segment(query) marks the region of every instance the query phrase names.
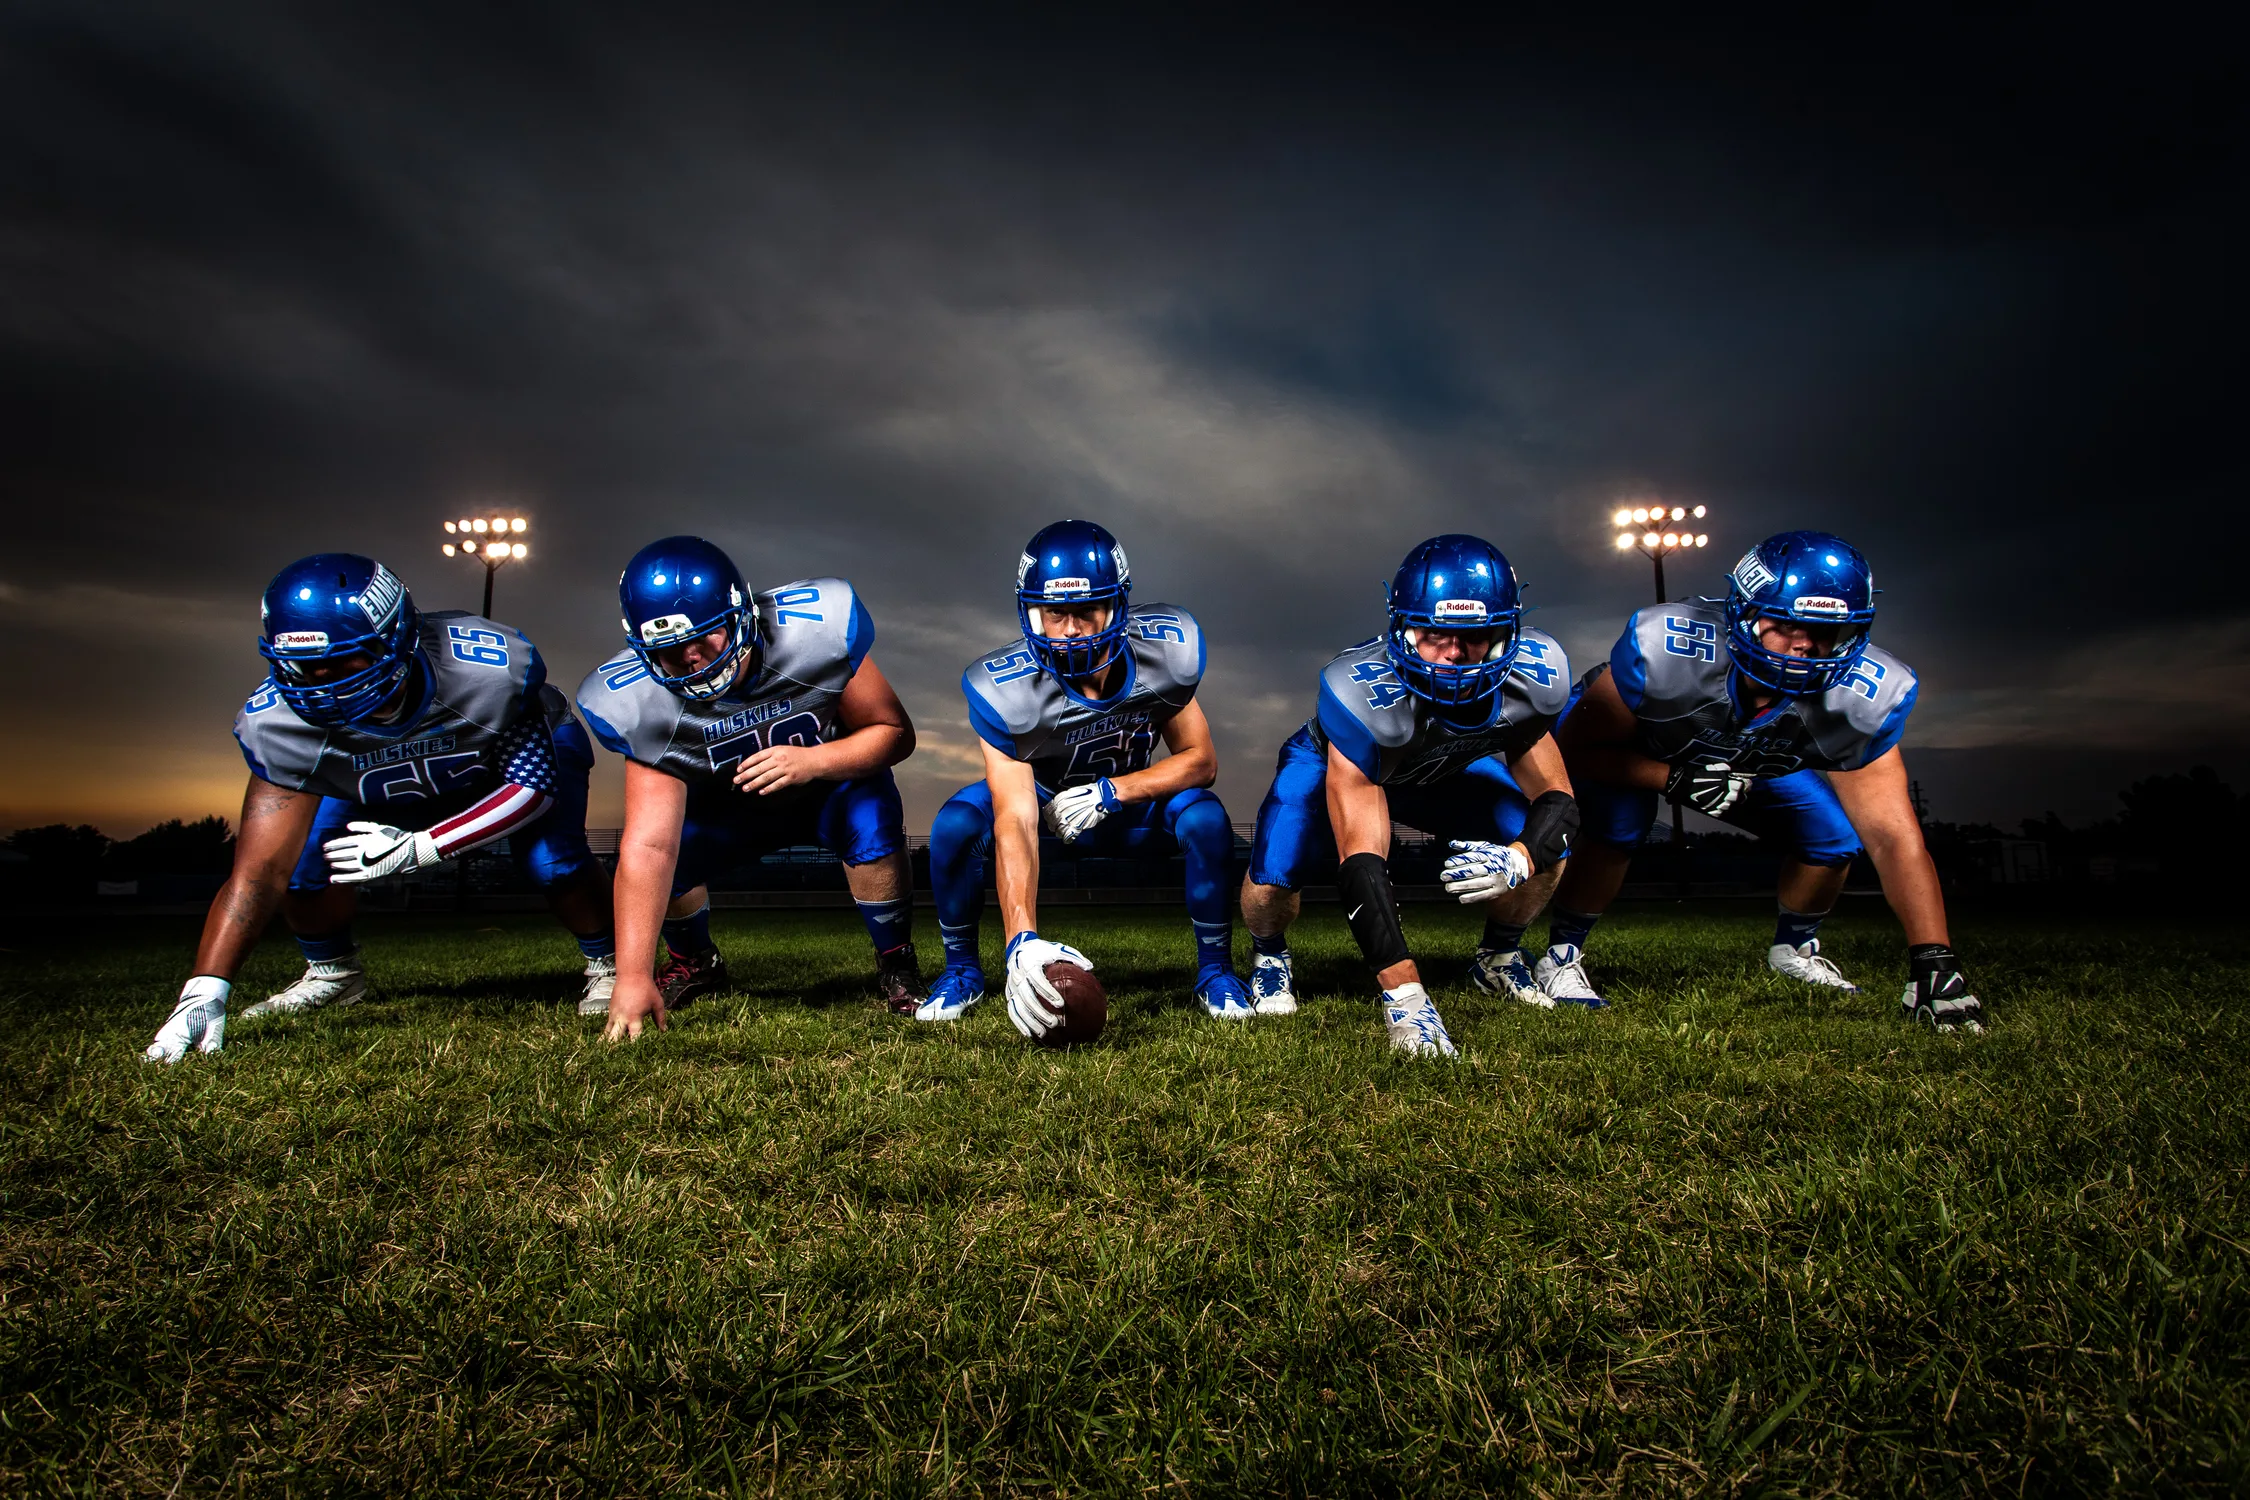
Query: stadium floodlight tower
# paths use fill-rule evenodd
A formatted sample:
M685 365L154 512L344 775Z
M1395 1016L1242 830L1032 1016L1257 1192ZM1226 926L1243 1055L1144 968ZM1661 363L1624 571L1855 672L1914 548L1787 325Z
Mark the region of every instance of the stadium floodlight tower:
M528 528L526 517L495 517L489 518L446 520L443 524L444 533L457 539L444 542L440 549L447 558L461 556L482 564L485 570L482 615L490 619L493 605L493 578L498 569L511 560L519 561L527 558L528 548L522 539Z
M1685 522L1705 520L1709 507L1699 504L1691 507L1644 504L1618 507L1611 519L1617 530L1614 545L1619 553L1639 550L1652 559L1657 604L1668 603L1663 560L1673 553L1707 547L1710 539L1707 533L1682 529ZM1684 836L1683 804L1676 796L1670 803L1679 897L1684 900L1689 895L1691 879Z
M1638 549L1652 559L1657 603L1668 603L1664 569L1664 558L1676 552L1708 547L1709 534L1682 529L1683 522L1705 520L1709 508L1703 504L1688 508L1680 506L1638 505L1618 508L1611 519L1618 532L1614 542L1619 553Z

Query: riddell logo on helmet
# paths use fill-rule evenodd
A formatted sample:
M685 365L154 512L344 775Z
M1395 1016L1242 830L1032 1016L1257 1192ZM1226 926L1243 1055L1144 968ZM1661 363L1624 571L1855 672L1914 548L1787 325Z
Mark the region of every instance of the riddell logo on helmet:
M1044 596L1051 598L1088 593L1091 589L1090 580L1080 577L1049 578L1043 585Z
M643 623L640 632L643 645L657 645L668 644L683 637L693 629L693 621L683 613L656 617Z
M1829 596L1799 596L1792 602L1792 613L1799 616L1810 616L1822 618L1844 619L1849 617L1851 610L1847 601Z
M1452 622L1483 623L1487 618L1487 607L1483 601L1463 599L1447 599L1436 602L1432 612L1433 620L1440 623Z
M275 636L273 643L275 649L283 651L325 651L330 643L327 632L315 630L283 631Z

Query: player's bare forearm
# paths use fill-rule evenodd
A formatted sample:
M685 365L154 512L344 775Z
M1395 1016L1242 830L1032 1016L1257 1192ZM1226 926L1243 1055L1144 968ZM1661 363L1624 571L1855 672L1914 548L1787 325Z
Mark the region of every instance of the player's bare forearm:
M901 762L911 755L916 741L912 727L876 723L856 730L817 748L822 761L819 779L838 781L855 780Z
M1899 919L1907 944L1950 944L1942 887L1934 863L1918 835L1909 848L1902 843L1887 844L1879 850L1873 841L1866 841L1888 902Z
M1392 835L1387 796L1381 786L1369 780L1359 768L1331 745L1328 754L1326 790L1331 825L1340 861L1367 852L1387 859Z
M1200 705L1192 700L1163 725L1162 732L1170 755L1145 770L1110 779L1119 802L1130 803L1158 801L1184 790L1211 786L1217 780L1218 766L1214 740Z
M1828 781L1876 868L1887 899L1901 923L1908 944L1949 943L1942 888L1913 808L1902 754L1895 746L1868 766L1856 770L1829 772Z
M196 957L196 973L232 981L241 964L269 924L303 848L320 801L318 795L285 789L254 776L250 777L240 815L233 870L209 909Z
M1666 764L1624 746L1588 746L1564 751L1565 761L1570 775L1576 780L1600 785L1661 792L1669 781L1670 769Z
M1039 793L1031 766L1007 756L988 744L982 746L987 785L993 804L995 885L1008 937L1037 929L1036 897L1039 875Z
M1551 733L1508 759L1508 770L1527 800L1534 800L1550 791L1572 794L1573 790L1567 766L1560 748Z
M1636 719L1619 695L1611 675L1605 672L1591 682L1553 736L1570 779L1612 786L1662 791L1669 777L1668 766L1633 749L1637 733Z
M676 858L672 851L621 841L618 865L612 886L617 960L621 972L652 973Z
M995 874L997 893L1008 937L1038 928L1036 898L1039 876L1038 828L1035 817L995 818Z
M620 837L618 864L612 888L619 973L643 976L653 972L661 925L669 900L685 813L686 785L678 779L636 762L628 762L625 769L625 824Z

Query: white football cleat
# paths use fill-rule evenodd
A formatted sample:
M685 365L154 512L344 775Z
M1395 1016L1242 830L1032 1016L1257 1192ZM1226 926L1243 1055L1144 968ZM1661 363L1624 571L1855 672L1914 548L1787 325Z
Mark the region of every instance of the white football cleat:
M242 1019L299 1013L327 1006L353 1004L365 996L366 982L359 951L356 947L345 957L334 960L308 962L304 976L284 990L248 1008L240 1014Z
M1418 1056L1450 1057L1458 1055L1439 1014L1423 987L1416 982L1383 993L1386 1030L1392 1049Z
M605 1016L609 1009L617 976L615 955L588 958L583 972L586 982L576 1008L578 1015L584 1017Z
M1605 1008L1608 1002L1595 991L1585 973L1582 950L1573 944L1552 946L1536 965L1534 975L1539 987L1552 1001L1580 1005L1590 1009Z
M1293 976L1289 955L1253 954L1253 970L1250 986L1256 1012L1261 1015L1292 1015L1299 1007L1293 991Z
M1485 993L1507 997L1542 1008L1552 1008L1557 1001L1540 987L1520 948L1504 950L1480 947L1474 956L1470 977L1474 986Z
M1860 987L1844 978L1834 964L1820 953L1818 939L1814 938L1801 945L1773 944L1769 951L1769 967L1777 973L1817 986L1835 988L1848 993L1858 993Z

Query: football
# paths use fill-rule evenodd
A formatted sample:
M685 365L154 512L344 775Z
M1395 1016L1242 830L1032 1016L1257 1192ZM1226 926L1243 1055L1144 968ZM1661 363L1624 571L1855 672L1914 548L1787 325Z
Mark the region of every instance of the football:
M1044 974L1062 998L1065 1020L1038 1040L1040 1045L1052 1048L1089 1044L1098 1039L1107 1023L1107 994L1092 971L1065 961L1056 961L1045 966Z

